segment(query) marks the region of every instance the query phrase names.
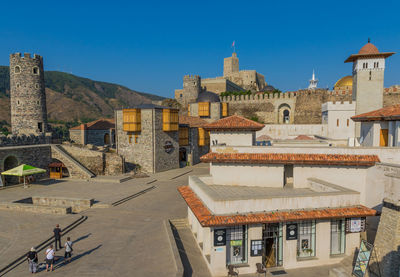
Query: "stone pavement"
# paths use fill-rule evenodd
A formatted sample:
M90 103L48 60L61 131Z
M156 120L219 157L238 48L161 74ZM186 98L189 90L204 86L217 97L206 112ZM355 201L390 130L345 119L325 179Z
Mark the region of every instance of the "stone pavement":
M130 200L109 208L92 208L77 215L67 215L61 216L25 213L17 215L13 212L4 211L0 212L1 229L0 268L2 268L29 249L32 245L36 245L48 238L52 231L54 224L59 223L63 226L73 221L81 215L89 216L87 220L68 234L75 243L73 261L68 265L57 264L52 275L59 276L175 276L174 261L164 222L168 219L185 217L187 213L187 206L176 190L177 186L187 184L188 172L192 170L191 174L204 174L208 173L208 166L202 165L193 167L178 169L152 175L147 178L134 179L123 183L114 183L75 181L70 180L48 185L34 185L27 189L19 187L0 190L0 201L13 201L32 196L60 196L82 198L93 198L103 203L110 204L152 186L156 188ZM9 272L4 276L23 276L29 272L25 262ZM44 251L40 251L39 257L42 262L44 258ZM62 256L64 252L59 250L56 256ZM67 238L63 237L62 242Z

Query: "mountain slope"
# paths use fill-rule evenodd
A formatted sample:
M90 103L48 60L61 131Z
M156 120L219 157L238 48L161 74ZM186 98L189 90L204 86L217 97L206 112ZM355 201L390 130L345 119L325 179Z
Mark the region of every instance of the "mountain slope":
M163 100L164 98L156 95L134 91L120 85L97 81L62 72L54 71L45 71L45 79L48 116L49 120L68 121L95 119L101 117L113 117L113 109L132 106L146 103L150 103L154 100ZM10 122L9 93L9 70L8 66L0 66L0 121L3 120Z

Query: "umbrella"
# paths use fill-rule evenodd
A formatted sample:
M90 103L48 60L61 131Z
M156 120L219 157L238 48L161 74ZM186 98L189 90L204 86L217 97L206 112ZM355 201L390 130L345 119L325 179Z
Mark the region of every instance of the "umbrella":
M45 173L47 171L46 170L39 168L34 167L29 165L23 164L19 166L1 173L3 175L8 175L15 176L24 177L24 187L26 183L26 176L37 174Z

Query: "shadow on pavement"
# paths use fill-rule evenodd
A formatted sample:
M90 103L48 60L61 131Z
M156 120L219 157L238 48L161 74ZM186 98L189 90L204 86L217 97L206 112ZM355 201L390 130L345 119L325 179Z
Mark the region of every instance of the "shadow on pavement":
M74 244L89 237L91 234L90 232L89 234L82 236L78 238L72 242Z
M184 276L187 277L191 277L193 274L193 270L189 261L189 258L188 258L183 244L180 236L177 230L173 224L171 223L170 223L172 231L179 253L184 269Z
M100 248L103 245L101 244L96 247L87 251L84 252L75 256L73 255L70 263L72 263L77 260L85 256L89 255L93 252ZM68 264L61 262L65 260L63 258L59 258L61 259L58 259L54 266L54 270L59 269L64 266Z

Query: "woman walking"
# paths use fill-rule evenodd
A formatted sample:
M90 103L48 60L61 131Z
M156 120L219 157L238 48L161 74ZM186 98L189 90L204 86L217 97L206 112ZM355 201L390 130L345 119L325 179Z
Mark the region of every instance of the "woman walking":
M67 243L66 241L65 246L64 263L70 262L71 261L72 251L73 251L72 244L74 244L70 241L70 237L67 237Z
M33 274L37 272L37 268L38 258L37 253L34 247L33 246L29 252L28 251L27 258L29 266L29 271Z

